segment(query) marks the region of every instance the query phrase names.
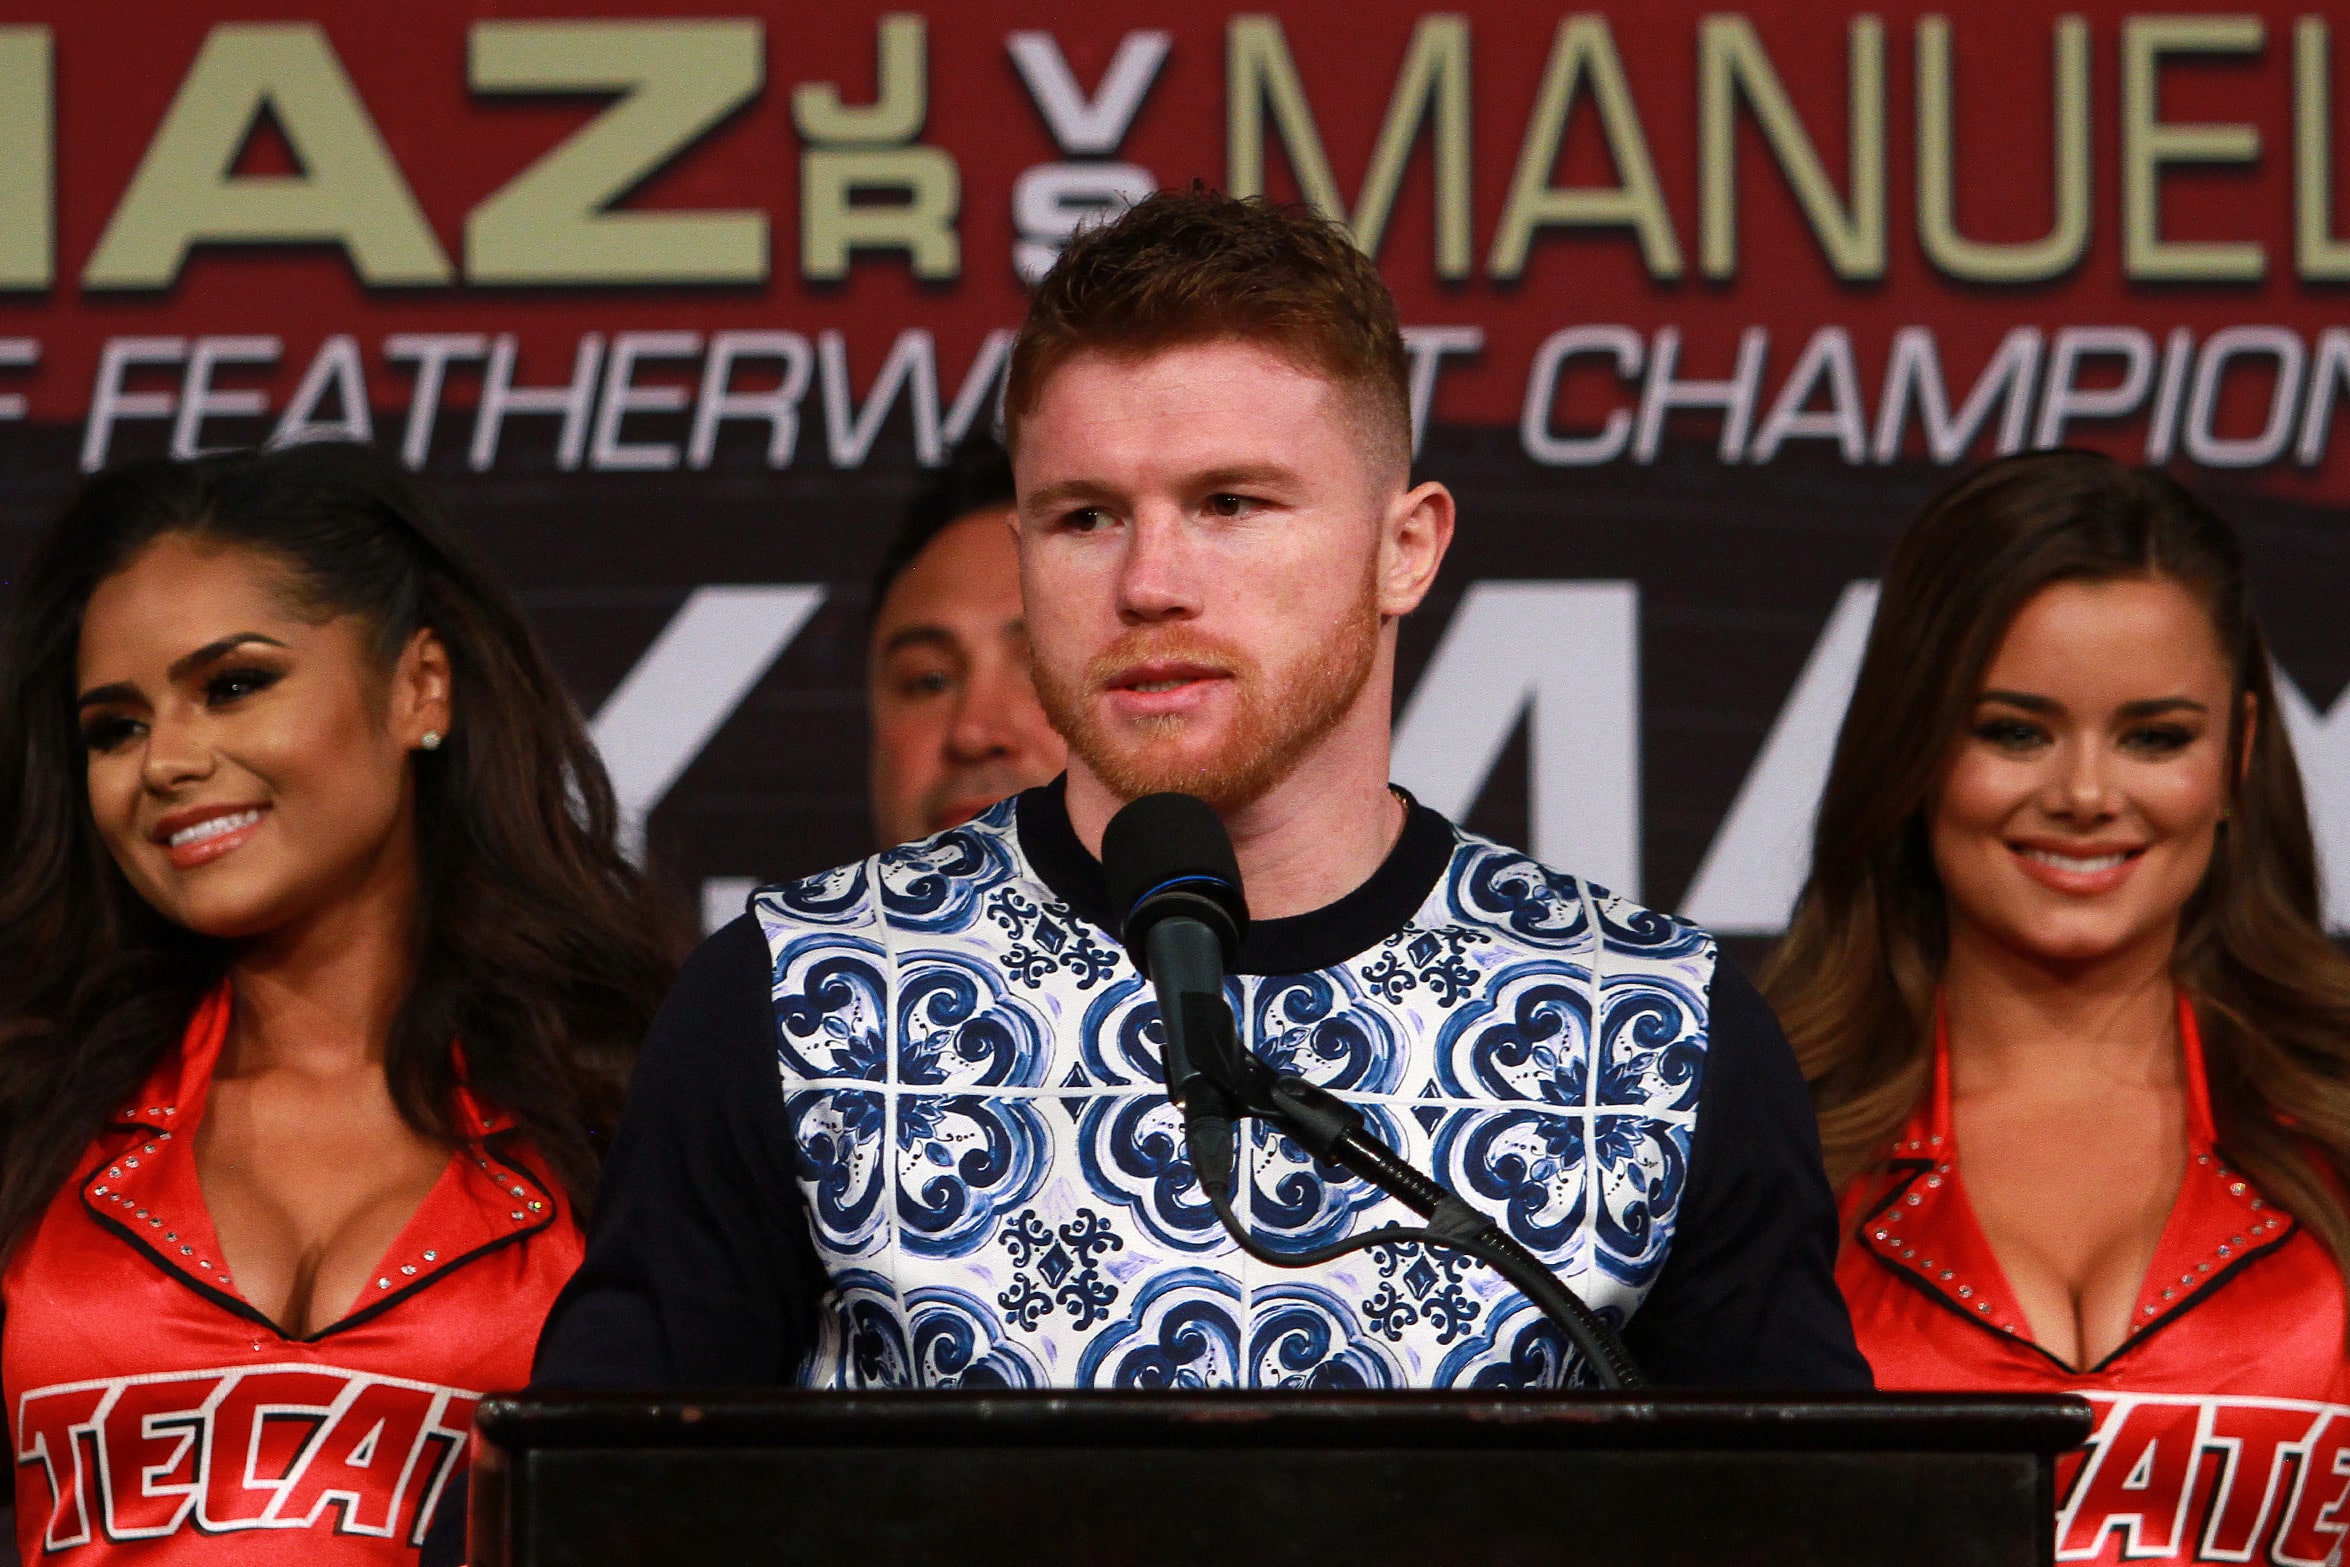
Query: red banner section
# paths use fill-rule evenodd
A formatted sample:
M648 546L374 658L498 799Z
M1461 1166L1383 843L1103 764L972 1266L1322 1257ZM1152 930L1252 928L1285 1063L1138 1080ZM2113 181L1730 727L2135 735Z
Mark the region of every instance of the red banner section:
M2338 512L2350 490L2350 22L2310 4L2194 14L2120 7L1687 5L1424 11L1382 0L1263 13L1172 3L713 11L668 0L348 7L90 2L0 24L0 582L79 472L123 455L345 434L406 454L517 584L575 687L657 866L722 907L743 879L817 869L869 847L858 759L863 583L920 468L989 413L1028 286L1075 228L1147 190L1192 182L1320 203L1378 259L1409 324L1424 469L1462 494L1464 529L1438 594L1405 630L1397 776L1478 828L1733 933L1775 930L1803 871L1802 839L1893 536L1956 465L2027 447L2080 442L2181 471L2245 528L2328 861L2337 923L2350 917L2350 649L2338 604L2350 577Z
M1671 431L1701 437L1725 463L1766 464L1807 443L1855 466L2081 440L2341 498L2350 389L2350 202L2342 199L2344 46L2325 13L1789 7L1437 14L1382 3L1273 16L1202 9L809 11L758 18L565 5L478 8L428 0L385 13L94 4L0 30L0 412L82 427L84 463L159 441L183 450L305 429L362 428L417 455L439 438L492 467L509 416L559 416L559 461L591 470L703 465L738 425L781 467L820 426L823 462L857 468L894 410L926 458L982 405L1031 276L1076 223L1142 190L1192 180L1319 201L1379 257L1415 332L1417 391L1437 421L1512 426L1538 466L1653 463ZM634 439L632 420L684 411L684 442Z

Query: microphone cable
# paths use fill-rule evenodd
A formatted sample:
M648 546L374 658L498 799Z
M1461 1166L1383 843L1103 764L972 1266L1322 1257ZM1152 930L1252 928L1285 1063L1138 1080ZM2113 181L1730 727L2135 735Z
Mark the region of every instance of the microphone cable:
M1185 1108L1185 1148L1208 1201L1228 1234L1247 1256L1283 1270L1309 1268L1383 1244L1428 1244L1452 1249L1479 1260L1515 1287L1565 1333L1605 1391L1638 1390L1648 1384L1621 1338L1537 1258L1496 1222L1409 1163L1369 1131L1359 1110L1295 1074L1274 1074L1252 1055L1245 1055L1241 1074L1250 1082L1222 1105ZM1393 1196L1430 1223L1422 1227L1388 1225L1304 1252L1275 1252L1254 1239L1232 1205L1232 1182L1241 1120L1264 1119L1289 1134L1313 1155L1340 1166ZM1236 1085L1216 1084L1228 1093Z
M1124 944L1158 996L1163 1038L1160 1066L1169 1096L1183 1115L1186 1156L1221 1225L1246 1255L1273 1268L1305 1269L1382 1244L1424 1244L1452 1249L1485 1264L1518 1290L1562 1330L1604 1390L1638 1389L1647 1383L1616 1333L1506 1229L1420 1170L1369 1131L1361 1111L1296 1074L1278 1074L1241 1046L1222 984L1249 920L1231 840L1210 806L1188 794L1145 795L1121 809L1103 834L1103 866ZM1277 1253L1255 1240L1232 1206L1241 1122L1260 1119L1286 1132L1317 1159L1343 1168L1396 1198L1428 1223L1421 1227L1388 1225L1310 1251Z

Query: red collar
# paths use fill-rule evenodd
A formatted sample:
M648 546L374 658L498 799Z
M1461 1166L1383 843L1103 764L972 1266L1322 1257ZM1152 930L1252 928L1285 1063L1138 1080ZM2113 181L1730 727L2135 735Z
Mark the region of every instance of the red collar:
M190 1019L178 1048L163 1055L133 1101L108 1119L116 1127L146 1127L162 1132L199 1122L232 1014L232 991L225 981L201 1001ZM453 1094L454 1130L471 1142L512 1130L518 1123L512 1115L480 1101L470 1090L463 1046L452 1046L456 1083Z
M134 1102L111 1118L100 1164L81 1182L80 1201L93 1218L218 1305L275 1331L268 1318L234 1291L204 1203L191 1149L231 1016L230 988L224 984L198 1005L178 1046L161 1060ZM464 1062L458 1055L457 1128L470 1135L379 1264L379 1276L347 1315L312 1337L324 1337L368 1320L464 1262L548 1228L560 1214L560 1204L539 1178L520 1162L492 1154L483 1140L516 1124L511 1116L480 1103L463 1084Z
M1856 1238L1877 1256L1967 1319L2043 1354L1962 1191L1951 1112L1947 1029L1937 1010L1933 1090L1928 1104L1907 1124L1892 1152L1881 1197L1863 1217ZM2200 1300L2251 1260L2281 1245L2297 1227L2289 1214L2264 1200L2245 1177L2224 1165L2217 1148L2200 1035L2192 1007L2181 994L2178 1015L2188 1106L2189 1164L2133 1312L2131 1337L2105 1364L2110 1364Z

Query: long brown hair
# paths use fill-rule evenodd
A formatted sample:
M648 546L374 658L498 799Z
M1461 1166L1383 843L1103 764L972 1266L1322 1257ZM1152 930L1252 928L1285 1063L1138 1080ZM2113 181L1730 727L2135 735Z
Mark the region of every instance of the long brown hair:
M587 1201L636 1048L672 970L648 884L617 850L613 791L575 710L513 601L447 531L419 487L390 459L366 446L318 443L271 452L127 463L92 478L35 548L0 647L0 1251L37 1219L111 1109L125 1102L179 1036L196 1002L226 974L234 949L165 920L131 888L91 820L73 680L83 611L96 587L157 538L178 532L279 560L308 611L359 615L387 668L418 628L431 627L450 654L454 721L444 745L413 760L422 890L413 984L395 1020L384 1066L399 1113L419 1133L461 1143L450 1122L458 1040L471 1087L512 1115L576 1204Z
M2340 1192L2350 1177L2350 963L2325 936L2305 793L2280 711L2237 537L2223 520L2173 480L2083 451L2057 451L2006 458L1963 478L1933 501L1896 547L1817 817L1810 874L1788 931L1761 979L1811 1082L1831 1179L1839 1187L1876 1163L1929 1088L1934 999L1947 952L1946 901L1927 842L1926 815L1990 662L2015 615L2031 597L2056 582L2158 577L2184 587L2205 610L2234 680L2229 756L2245 755L2241 711L2248 693L2257 718L2207 873L2181 914L2173 973L2196 1009L2223 1154L2317 1234L2350 1273L2350 1219Z

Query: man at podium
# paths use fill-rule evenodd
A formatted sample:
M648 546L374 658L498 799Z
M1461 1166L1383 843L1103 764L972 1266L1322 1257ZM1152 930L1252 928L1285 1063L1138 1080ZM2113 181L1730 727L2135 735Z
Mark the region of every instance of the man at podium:
M1245 1257L1201 1195L1163 1079L1153 992L1121 947L1099 857L1105 824L1127 800L1168 789L1206 799L1231 833L1252 915L1228 985L1243 1047L1354 1104L1384 1140L1503 1226L1621 1335L1654 1382L1779 1391L1869 1386L1832 1274L1837 1225L1802 1080L1773 1016L1704 932L1459 829L1387 781L1397 624L1429 591L1455 525L1449 492L1411 479L1406 363L1392 298L1344 232L1311 213L1199 192L1158 195L1074 242L1040 289L1014 351L1006 400L1022 578L1039 695L1072 749L1067 774L946 832L760 895L694 956L648 1039L580 1271L549 1319L534 1373L539 1385L1533 1388L1574 1383L1583 1368L1558 1329L1492 1270L1441 1246L1383 1245L1296 1271ZM1297 1254L1413 1216L1398 1203L1255 1124L1243 1136L1235 1211L1259 1248Z

